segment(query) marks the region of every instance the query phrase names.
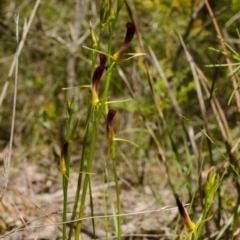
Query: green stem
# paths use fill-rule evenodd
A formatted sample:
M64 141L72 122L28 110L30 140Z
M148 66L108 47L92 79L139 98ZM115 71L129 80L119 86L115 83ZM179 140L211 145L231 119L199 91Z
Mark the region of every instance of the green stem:
M88 109L88 112L86 120L86 125L85 123L86 128L83 140L83 146L81 158L80 162L78 179L77 186L74 203L71 219L72 220L74 220L76 216L76 212L77 210L80 193L81 186L82 184L82 180L84 165L85 154L87 146L88 131L88 127L91 114L92 110L92 106L90 105ZM71 223L70 226L68 237L68 239L71 239L73 228L73 223Z
M105 102L104 102L99 106L101 107L97 106L95 107L96 111L94 115L94 123L93 128L91 134L92 137L90 145L90 151L89 156L87 162L87 168L86 172L89 173L91 172L93 158L98 130L99 125L103 110L105 106ZM80 207L79 214L78 218L81 219L83 216L84 211L83 211L85 203L86 197L89 181L90 176L87 174L84 180L83 189L82 194ZM112 65L107 72L106 81L103 99L106 101L108 90L109 87L112 74L112 70L113 64ZM79 238L82 225L81 221L79 221L77 225L75 237L76 240L80 239Z
M95 121L98 119L94 119L94 124L92 132L92 138L91 142L90 149L89 157L87 163L87 168L86 172L89 173L91 172L92 163L94 152L95 145L99 121ZM87 192L90 177L88 173L85 177L84 181L82 194L80 206L79 214L78 218L81 219L83 216L85 203ZM75 240L78 240L80 235L82 224L82 223L80 220L77 224L75 236ZM98 117L96 113L94 116Z
M85 156L86 148L88 147L87 143L89 126L90 117L93 110L91 103L91 99L88 108L88 112L85 125L86 127L86 128L83 140L83 147L81 156L81 160L79 168L79 173L77 187L74 203L73 210L71 218L71 220L74 220L76 216L76 212L77 210L80 193L80 191L82 183L83 174L82 174L84 167L85 160ZM97 56L97 52L92 51L92 60L91 79L92 79L94 73L96 60ZM99 39L97 45L96 49L99 49L102 37L103 32L100 31ZM70 240L71 239L73 228L73 223L71 223L70 225L69 236L68 234Z
M70 174L70 161L74 136L76 130L79 122L79 117L76 118L75 123L71 124L72 120L74 105L74 97L73 97L71 102L67 101L67 113L66 117L67 137L67 142L64 144L63 149L64 159L63 159L65 166L66 170L63 172L62 176L63 198L64 196L63 205L63 217L62 215L63 221L63 240L67 239L66 235L67 235L66 231L67 227L66 220L67 222L67 213L68 193L68 186ZM71 126L73 124L72 128L71 130ZM66 145L66 150L65 148Z
M92 193L91 184L91 180L89 183L89 187L90 201L90 205L91 213L92 221L93 235L94 237L92 238L96 239L95 226L94 212L93 203Z
M63 192L64 196L63 207L63 223L64 221L63 228L63 239L67 239L66 235L66 231L67 223L66 225L67 217L67 206L68 200L67 202L68 194L68 187L70 172L70 160L72 148L72 140L68 140L67 150L66 163L66 170L65 174L61 175L63 176Z
M113 60L109 57L108 58L108 65L109 67L107 72L105 86L103 96L103 101L100 105L95 107L96 111L94 115L93 130L92 128L91 135L90 152L87 161L87 168L86 172L90 173L92 168L92 164L94 153L97 135L98 133L99 125L102 114L105 107L105 103L107 99L108 92L112 74L112 71L114 64ZM80 219L82 218L84 213L84 209L87 192L89 182L90 178L89 173L85 177L83 187L81 200L79 213L78 218ZM111 22L109 24L109 33L108 50L108 54L111 55L111 48L112 42L113 30ZM75 236L75 240L78 240L80 235L82 224L81 219L77 224Z
M117 165L116 162L116 148L115 141L112 141L110 144L111 155L113 163L113 169L115 182L116 188L117 206L117 211L118 209L117 215L118 213L117 220L117 232L118 240L122 239L121 238L121 216L120 218L121 210L120 192L120 187L118 181Z
M203 213L201 219L201 221L207 218L207 215L209 211L211 206L211 201L209 204L208 200L206 203L205 201ZM197 240L199 237L202 231L203 226L203 222L202 225L201 223L197 229L198 230L194 232L196 233L193 235L193 240Z
M105 221L105 226L106 236L106 240L108 240L108 219L107 214L108 216L107 205L107 192L106 192L107 190L104 190L104 205ZM103 172L105 172L104 177L104 181L106 181L108 185L107 189L109 188L109 179L108 175L107 162L107 158L105 162L104 160L104 167L105 171Z
M62 216L64 224L63 222L63 239L66 239L66 223L65 223L67 219L66 218L67 208L66 210L67 206L67 192L66 188L67 190L66 185L66 177L63 173L62 177L63 176L62 180L63 190L63 198L64 196L63 203L63 216Z

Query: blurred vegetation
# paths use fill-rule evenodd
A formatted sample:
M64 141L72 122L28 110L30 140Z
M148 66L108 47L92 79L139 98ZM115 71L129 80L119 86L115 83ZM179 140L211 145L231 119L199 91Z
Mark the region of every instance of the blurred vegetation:
M109 95L113 100L130 99L130 102L114 104L117 111L117 135L127 137L141 147L134 148L125 143L118 144L118 162L121 176L139 189L143 189L144 185L151 185L152 197L157 199L159 205L169 205L169 201L161 197L163 189L159 192L158 181L166 181L166 189L171 190L171 204L174 205L174 194L178 193L184 202L192 202L191 215L195 222L203 211L204 199L204 187L208 170L213 166L222 178L211 213L213 217L206 222L204 232L207 239L213 239L224 226L231 215L235 213L240 204L239 157L240 115L234 96L229 105L229 99L234 90L227 67L215 67L214 64L226 64L226 58L222 51L220 41L203 0L128 0L137 27L138 37L134 38L127 52L145 52L148 56L133 59L114 68ZM91 52L82 46L92 47L92 41L89 32L89 22L93 24L95 34L99 36L99 14L101 1L82 0L79 14L75 13L76 1L49 0L41 2L27 36L19 60L19 80L13 160L12 165L17 166L26 157L34 163L46 156L50 161L45 165L58 167L60 149L66 139L65 125L66 99L75 94L75 115L81 116L73 151L79 157L85 126L85 119L89 97L89 90L78 86L91 84ZM20 12L20 38L24 30L24 22L28 21L35 2L30 0L17 1L1 0L0 7L0 91L3 95L3 87L8 82L6 93L0 106L0 148L3 152L9 143L14 75L8 76L16 48L14 14ZM235 51L239 52L240 40L236 31L240 24L239 0L208 0L224 38ZM203 100L206 110L206 120L202 114L191 68L179 39L179 34L182 38L197 67L203 72L208 82L207 88L211 94L211 99L206 93L202 84ZM126 22L131 21L129 12L124 4L114 32L112 52L116 52L124 39ZM230 130L229 135L230 147L223 138L218 119L211 106L213 95L221 105ZM101 126L95 155L97 160L102 160L108 146L105 133L105 125ZM150 54L150 47L162 68L170 87L181 110L181 115L177 112L168 90ZM233 233L240 219L238 214L223 234L222 239L233 239ZM107 52L108 33L104 32L100 50ZM151 176L147 174L151 168L164 168L165 175L155 172ZM94 168L96 172L103 172L102 163L96 161ZM175 223L164 222L170 228L174 233ZM77 87L64 92L63 87ZM232 161L231 155L234 151L236 162ZM235 75L239 85L239 72ZM209 50L209 46L220 51ZM203 78L198 71L199 79ZM233 168L229 166L229 162L233 164ZM230 57L233 63L237 61ZM100 93L103 88L100 84Z

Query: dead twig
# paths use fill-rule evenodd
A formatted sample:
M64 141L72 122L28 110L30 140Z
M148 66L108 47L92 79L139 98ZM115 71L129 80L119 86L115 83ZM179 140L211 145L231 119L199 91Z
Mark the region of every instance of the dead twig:
M23 47L28 33L30 28L39 5L41 1L42 0L37 0L34 6L33 11L32 11L28 22L25 23L23 32L21 40L18 46L18 56L19 56ZM8 80L7 80L4 85L2 92L0 96L0 107L2 103L6 94L7 89L9 84L9 80ZM7 79L10 79L13 73L15 65L16 65L16 58L14 58L11 66L9 71Z
M230 158L230 162L239 169L240 168L238 158L238 154L235 147L233 145L232 135L231 135L228 123L227 122L226 117L222 108L219 102L213 92L212 97L214 99L211 99L210 103L214 114L217 120L219 128L221 132L224 143L225 143L227 152ZM206 77L202 71L196 66L196 69L200 77L201 83L208 97L210 97L210 93L207 86L208 82L207 78Z
M210 16L212 19L212 21L218 36L219 36L220 40L220 42L223 52L227 53L227 49L223 41L222 42L223 37L213 12L209 3L208 0L204 0ZM240 92L236 91L235 92L235 99L238 111L239 113L240 111ZM231 60L230 60L229 56L225 55L224 55L228 64L228 68L230 73L231 73L234 71ZM233 76L232 74L231 78L234 90L235 89L237 89L238 85L237 80L234 74Z
M48 226L55 226L60 225L60 226L65 223L69 224L70 223L74 223L85 220L98 219L113 218L119 216L124 217L136 215L140 215L152 213L156 212L158 213L168 211L177 211L177 207L164 206L164 207L157 209L142 211L126 213L121 214L117 215L118 214L103 215L87 217L82 218L64 222L58 222L52 223L45 225L46 224L33 226L28 226L29 224L34 222L39 219L43 218L48 217L55 214L63 214L60 212L53 212L49 214L41 216L17 227L5 234L0 236L0 239L8 236L15 232L22 231L26 229L31 229L42 228ZM184 207L189 205L189 203L185 204L184 203Z
M183 115L182 110L175 96L167 78L164 72L151 47L149 45L149 51L154 65L164 83L164 84L166 87L170 98L174 108L178 115L181 116ZM180 118L180 120L182 124L184 130L187 134L191 143L194 154L196 157L197 160L199 157L199 153L198 148L192 133L194 132L193 128L192 126L188 126L186 127L184 122L182 118Z
M203 94L202 91L200 84L199 79L196 68L196 65L182 38L179 34L178 34L181 44L183 48L188 62L190 66L192 72L193 78L195 85L198 99L200 108L204 122L204 128L205 128L208 135L209 137L210 135L210 131L209 131L206 107L205 107ZM210 139L207 138L207 142L208 146L210 160L211 164L213 164L212 149L211 143ZM199 161L199 169L200 171L201 161L201 152L200 150ZM200 174L200 178L201 180L201 176Z

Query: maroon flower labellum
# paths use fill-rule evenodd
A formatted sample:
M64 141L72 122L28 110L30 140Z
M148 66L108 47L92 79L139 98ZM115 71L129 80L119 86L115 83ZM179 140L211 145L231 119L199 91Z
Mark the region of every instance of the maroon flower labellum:
M106 66L107 58L105 54L99 54L100 66L104 66L105 67Z
M176 196L176 201L178 208L179 214L180 214L182 218L186 220L187 216L186 211L179 197L180 196Z
M106 67L104 66L99 66L95 69L92 81L92 90L93 88L96 92L98 91L100 79L103 74L104 71Z
M135 25L133 23L129 22L126 25L127 31L124 42L122 46L124 47L124 50L128 47L134 36L135 32Z
M130 44L130 43L132 40L134 36L135 32L135 25L133 23L129 22L126 25L127 30L126 34L125 39L118 52L115 53L113 57L116 62L120 60L122 56L123 53Z
M108 112L106 124L107 137L109 141L113 141L114 139L114 134L113 123L113 119L116 113L116 111L111 109Z
M100 61L100 65L95 69L92 80L92 105L96 106L95 105L99 102L98 96L98 93L99 83L104 71L106 68L105 63L106 65L106 56L104 54L100 54L99 57Z

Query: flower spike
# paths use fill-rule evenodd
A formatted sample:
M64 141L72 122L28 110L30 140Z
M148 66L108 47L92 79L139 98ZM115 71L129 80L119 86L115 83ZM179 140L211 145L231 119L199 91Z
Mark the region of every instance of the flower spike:
M112 121L116 113L116 111L111 109L108 112L106 124L107 136L107 137L110 142L114 140L114 131Z
M120 61L123 53L130 44L130 43L132 40L134 36L135 32L135 25L133 23L129 22L126 25L127 30L124 42L123 43L118 52L115 53L113 57L116 62Z

